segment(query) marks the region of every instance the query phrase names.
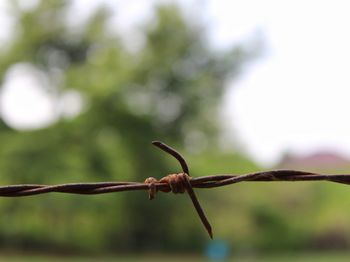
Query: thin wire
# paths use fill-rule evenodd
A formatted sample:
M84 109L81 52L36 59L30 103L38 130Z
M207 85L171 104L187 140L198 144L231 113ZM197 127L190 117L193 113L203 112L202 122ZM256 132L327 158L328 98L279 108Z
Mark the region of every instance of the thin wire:
M232 174L224 174L205 176L189 179L192 188L212 188L230 185L242 182L275 182L320 181L326 181L350 185L350 174L322 174L291 170L274 170L240 175ZM116 192L142 190L148 190L150 185L140 182L99 182L97 183L69 183L53 185L31 184L24 184L0 186L0 197L17 197L35 195L52 192L76 194L99 194ZM158 182L154 184L157 191L171 191L170 186L166 183L162 182Z
M183 169L183 173L169 175L159 180L153 178L149 178L144 182L109 182L87 183L69 183L53 185L29 184L10 185L0 186L0 197L20 197L29 196L53 192L88 195L127 191L148 190L150 199L153 199L157 191L181 193L186 191L189 195L194 206L200 218L210 237L213 237L211 226L203 211L195 194L193 188L212 188L225 186L243 182L267 182L284 181L288 182L307 181L326 181L350 185L350 174L323 174L292 170L275 170L250 173L241 175L233 174L221 174L191 178L189 175L189 168L184 158L174 149L159 141L154 141L153 144L177 159Z

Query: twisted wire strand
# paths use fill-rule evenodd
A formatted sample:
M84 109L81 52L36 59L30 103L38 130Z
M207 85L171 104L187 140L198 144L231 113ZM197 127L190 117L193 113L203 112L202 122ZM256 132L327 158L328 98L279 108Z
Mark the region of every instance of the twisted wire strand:
M144 182L109 182L87 183L69 183L53 185L29 184L10 185L0 186L0 197L20 197L29 196L53 192L60 193L80 194L87 195L127 191L148 190L150 200L154 199L158 191L178 193L188 193L189 196L202 223L211 238L213 238L212 228L195 194L193 188L212 188L225 186L243 182L266 182L285 181L289 182L304 181L326 181L350 185L350 174L322 174L293 170L275 170L250 173L241 175L233 174L220 174L193 178L189 176L189 168L184 158L174 149L159 141L153 141L152 144L172 156L178 161L182 168L183 173L171 174L166 176L159 180L152 177L147 178Z
M230 174L224 174L205 176L189 179L192 188L212 188L224 186L242 182L270 182L283 181L287 182L308 181L326 181L350 185L350 174L322 174L291 170L273 170L240 175ZM60 193L81 194L100 194L116 192L142 190L149 190L149 184L142 182L100 182L96 183L71 183L52 185L30 184L24 184L0 186L0 197L15 197L28 196L54 192ZM157 191L171 192L170 185L164 182L156 182L154 185Z

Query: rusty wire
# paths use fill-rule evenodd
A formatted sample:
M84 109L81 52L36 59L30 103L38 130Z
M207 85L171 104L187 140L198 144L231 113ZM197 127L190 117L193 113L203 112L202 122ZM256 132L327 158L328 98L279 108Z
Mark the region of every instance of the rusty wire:
M149 199L153 199L158 191L166 192L181 193L187 192L200 218L210 237L212 238L212 230L208 220L205 215L194 192L193 188L211 188L224 186L242 182L261 182L284 181L327 181L350 185L350 174L322 174L293 170L277 170L258 172L240 175L232 174L224 174L205 176L195 178L189 177L189 168L184 158L177 151L163 143L155 140L152 144L173 156L179 161L183 171L182 173L172 174L166 176L159 180L152 177L147 178L144 182L109 182L87 183L70 183L53 185L31 184L25 184L0 186L0 197L21 197L42 194L52 192L78 194L100 194L125 191L148 190L149 195Z

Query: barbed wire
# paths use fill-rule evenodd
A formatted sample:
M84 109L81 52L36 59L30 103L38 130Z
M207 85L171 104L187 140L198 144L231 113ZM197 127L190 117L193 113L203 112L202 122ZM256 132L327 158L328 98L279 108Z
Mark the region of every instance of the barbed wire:
M155 140L152 144L173 156L178 160L184 172L168 175L159 180L152 177L147 178L144 182L109 182L87 183L70 183L53 185L31 184L25 184L0 186L0 197L21 197L42 194L51 192L77 194L84 194L88 195L127 191L148 190L149 200L153 199L158 191L166 192L181 193L187 192L200 218L210 237L213 237L211 226L195 194L193 188L212 188L230 185L242 182L249 182L298 181L326 181L350 185L350 174L322 174L293 170L275 170L258 172L240 175L232 174L220 174L193 178L189 176L189 168L184 158L174 149L163 143Z

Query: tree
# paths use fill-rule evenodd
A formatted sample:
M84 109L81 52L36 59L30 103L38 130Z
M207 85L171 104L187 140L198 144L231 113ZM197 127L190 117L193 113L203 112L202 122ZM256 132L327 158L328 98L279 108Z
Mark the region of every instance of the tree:
M49 79L47 91L55 94L58 101L67 90L75 89L84 99L85 105L80 115L72 119L61 118L53 125L36 131L16 132L0 121L1 132L0 169L2 183L51 183L80 181L127 180L141 181L150 176L160 177L166 174L173 165L166 156L162 157L149 145L151 140L160 139L182 148L187 142L194 146L204 144L215 148L220 130L217 118L217 111L227 80L238 75L243 65L254 56L252 50L247 50L240 46L223 53L213 50L207 42L203 28L185 19L176 6L157 6L155 19L145 26L145 44L138 52L128 52L117 35L112 35L105 30L110 14L102 7L79 29L72 29L65 19L68 6L66 1L40 1L33 10L23 10L14 5L20 31L15 36L8 50L0 53L0 80L3 81L6 73L12 65L21 62L27 63L41 71ZM3 227L11 218L11 226L0 234L0 238L7 241L8 245L70 249L103 248L113 250L136 248L140 250L161 247L168 247L174 243L183 248L202 235L202 231L194 230L180 234L185 241L177 239L175 230L179 212L183 210L179 203L167 208L167 196L148 205L144 194L126 193L122 195L100 196L90 200L77 196L53 196L24 200L2 201L1 210L8 215L0 220ZM193 222L189 222L188 228L195 228ZM52 235L52 228L58 229ZM26 215L25 221L20 217Z

